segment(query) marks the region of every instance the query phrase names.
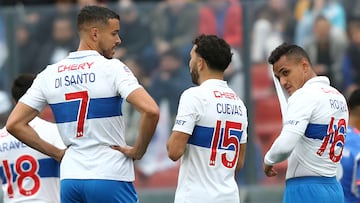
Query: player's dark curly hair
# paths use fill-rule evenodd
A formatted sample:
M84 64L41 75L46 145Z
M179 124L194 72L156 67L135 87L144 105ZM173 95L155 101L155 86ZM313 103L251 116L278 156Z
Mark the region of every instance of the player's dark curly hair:
M284 55L289 58L296 59L294 60L299 61L304 58L308 61L311 66L311 62L308 55L304 49L299 46L292 44L283 43L275 49L272 52L268 59L268 62L273 65L275 63Z
M13 81L11 91L13 99L17 102L26 92L31 86L35 77L35 75L31 74L21 74Z
M78 30L81 30L83 25L91 23L100 23L105 25L108 24L108 20L111 19L116 19L120 20L120 18L118 14L111 10L105 7L97 6L84 6L80 11L77 17L77 26Z
M209 68L214 70L223 71L227 68L231 61L232 57L231 49L228 43L224 40L214 35L207 35L201 34L196 38L194 39L193 44L198 46L195 50L196 53L205 60Z

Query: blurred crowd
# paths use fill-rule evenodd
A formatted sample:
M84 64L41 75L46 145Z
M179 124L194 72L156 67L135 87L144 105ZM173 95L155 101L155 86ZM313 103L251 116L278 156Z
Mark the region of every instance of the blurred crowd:
M215 34L225 39L232 46L233 60L226 72L225 78L241 97L245 97L244 70L266 65L270 51L283 42L295 43L303 47L309 54L317 75L328 75L333 85L348 95L360 85L360 1L332 0L171 0L146 1L133 0L0 0L0 128L4 125L12 104L8 97L9 83L18 73L38 73L45 68L47 64L55 63L77 49L77 31L75 23L77 11L85 5L95 4L109 7L120 14L121 28L119 34L122 42L114 55L130 67L141 83L155 99L161 108L161 118L154 139L149 147L149 152L137 166L144 180L158 171L177 166L167 158L165 146L176 113L177 103L182 92L192 84L188 68L189 56L193 38L200 33ZM130 144L136 135L136 124L138 116L135 111L125 104L124 108L128 115L127 124L129 130L128 141ZM262 164L263 147L259 139L260 147L255 146L259 163ZM249 60L252 67L243 67L244 60ZM250 58L246 59L242 57L244 51L249 51ZM250 22L244 23L244 12ZM249 39L244 39L244 32L249 33ZM248 44L249 50L244 50L244 43Z

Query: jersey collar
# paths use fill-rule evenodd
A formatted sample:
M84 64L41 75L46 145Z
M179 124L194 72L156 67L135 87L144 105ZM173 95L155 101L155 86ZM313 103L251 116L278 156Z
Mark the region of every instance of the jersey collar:
M93 50L83 50L81 51L71 52L68 57L69 58L77 58L91 56L98 56L100 55L97 51Z

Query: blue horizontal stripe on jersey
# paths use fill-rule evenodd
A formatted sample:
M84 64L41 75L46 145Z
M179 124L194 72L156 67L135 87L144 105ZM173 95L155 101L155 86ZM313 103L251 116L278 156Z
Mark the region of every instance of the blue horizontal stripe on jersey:
M117 97L102 98L90 99L89 101L87 113L87 119L97 118L101 118L117 116L121 116L122 114L121 107L123 98L119 96L115 96ZM78 119L80 100L71 101L53 104L49 104L52 110L55 118L56 123L63 123L77 121Z
M42 159L38 160L39 167L38 170L37 175L41 177L42 178L59 177L60 173L60 166L59 162L51 158L44 158L46 159ZM15 182L18 175L15 170L14 163L10 164L10 168L12 177L12 181ZM3 184L6 184L7 182L7 178L5 175L5 173L3 165L1 165L0 170L0 177L3 182ZM29 165L28 163L24 163L22 167L23 167L23 169L27 171L29 169Z
M328 131L328 125L320 124L313 124L309 123L305 131L305 136L309 138L317 139L322 140L326 135L327 137Z
M199 126L195 126L193 133L190 137L188 141L188 144L190 144L198 146L207 148L211 148L211 146L214 134L214 128ZM235 149L233 144L232 144L227 147L223 147L221 143L222 143L223 137L224 135L223 130L224 132L223 127L220 132L220 137L219 143L217 147L219 149L231 150L234 151ZM243 132L242 131L234 130L230 130L229 138L231 136L236 136L240 142L240 140Z

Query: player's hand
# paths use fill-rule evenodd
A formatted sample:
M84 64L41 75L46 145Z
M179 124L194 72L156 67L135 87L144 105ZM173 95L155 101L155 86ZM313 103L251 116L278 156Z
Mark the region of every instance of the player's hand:
M265 176L272 177L277 175L277 170L276 172L273 168L273 166L264 164L263 167L264 173L267 175Z
M135 160L138 160L142 157L137 154L134 148L135 147L129 146L125 145L127 146L111 146L112 149L122 152L126 157L131 158Z

